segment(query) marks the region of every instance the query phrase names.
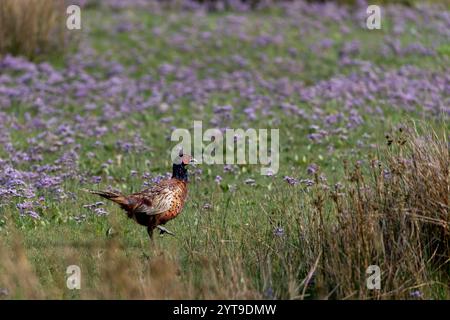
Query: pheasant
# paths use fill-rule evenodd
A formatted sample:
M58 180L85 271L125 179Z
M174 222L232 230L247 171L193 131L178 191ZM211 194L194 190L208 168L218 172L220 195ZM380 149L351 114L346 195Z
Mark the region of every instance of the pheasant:
M190 156L180 152L179 157L173 164L172 177L159 183L152 187L139 192L128 195L124 195L117 192L86 190L91 193L95 194L119 204L121 208L125 210L129 218L133 219L139 224L147 227L147 232L150 238L153 239L153 232L155 228L159 229L161 234L166 233L173 235L175 234L162 226L179 215L183 209L188 190L187 189L188 178L187 165L196 163L195 159Z

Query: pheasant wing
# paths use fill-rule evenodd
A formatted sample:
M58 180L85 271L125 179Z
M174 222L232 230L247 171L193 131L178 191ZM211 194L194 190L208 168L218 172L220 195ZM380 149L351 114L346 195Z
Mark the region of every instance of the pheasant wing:
M142 212L148 215L157 215L165 212L171 209L174 200L174 196L173 191L170 185L158 185L143 191L132 196L138 198L137 205L135 208L135 212Z

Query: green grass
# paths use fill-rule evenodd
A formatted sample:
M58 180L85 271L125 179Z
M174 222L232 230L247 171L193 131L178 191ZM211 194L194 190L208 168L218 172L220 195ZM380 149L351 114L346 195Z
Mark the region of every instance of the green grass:
M183 213L167 227L178 236L156 236L155 244L150 245L145 229L128 219L119 208L108 202L105 207L110 214L105 217L98 217L82 206L100 200L80 191L83 186L76 181L64 181L63 188L68 194L74 193L78 198L53 199L51 194L43 193L45 207L39 212L43 219L35 220L19 216L15 201L0 207L0 236L8 249L15 240L14 232L19 234L33 271L47 297L65 298L96 297L111 297L128 298L137 296L114 287L111 294L95 291L103 286L102 270L109 264L113 265L123 258L130 268L137 265L145 271L153 269L151 263L162 257L176 264L179 272L176 278L196 289L185 297L199 298L212 297L263 297L263 292L272 287L278 298L298 298L301 293L298 288L313 264L310 256L300 252L309 231L301 229L315 221L313 206L318 191L303 187L291 187L281 179L285 174L307 179L306 168L309 163L317 163L331 184L344 180L343 161L371 160L377 157L378 149L369 148L369 144L384 145L386 132L411 118L421 120L419 115L398 111L385 106L386 119L379 119L364 115L365 125L347 132L347 141L334 136L319 144L313 144L307 138L310 123L279 114L281 147L280 170L277 177L261 177L257 166L239 166L236 173L223 173L223 166L203 166L200 181L192 177L189 187L190 196ZM128 52L131 47L144 59L134 76L138 77L166 62L186 64L202 57L215 57L208 67L218 73L231 71L237 66L220 63L224 58L236 53L246 58L249 64L243 70L257 71L267 78L277 78L283 76L310 84L337 74L348 74L353 70L340 67L338 63L338 49L348 38L360 40L362 48L361 59L368 60L385 69L394 69L406 65L441 71L449 51L446 45L439 46L437 57L381 57L373 50L375 42L390 34L387 30L373 34L355 29L348 35L342 35L336 24L335 31L327 36L335 41L332 48L320 55L313 54L308 48L322 37L312 33L300 40L296 28L286 28L284 45L273 45L257 50L249 43L239 42L232 36L222 38L222 48L215 48L213 41L190 54L171 46L164 38L153 38L150 29L160 25L174 33L189 25L199 24L202 30L214 32L218 22L228 14L211 14L200 20L187 14L173 19L143 12L131 13L131 20L141 23L145 27L136 33L136 40L126 34L113 35L108 29L115 21L111 12L90 9L83 16L89 25L89 33L83 34L100 55L106 52L126 66L132 66L135 60ZM193 115L189 98L179 102L180 108L169 125L158 121L164 116L152 111L117 120L127 128L118 132L109 132L101 138L103 146L95 147L96 138L80 138L79 170L101 176L104 181L91 187L102 189L111 184L126 193L141 190L143 181L140 177L144 172L164 173L170 170L169 153L172 146L165 138L170 135L172 126L189 127L200 115ZM280 56L286 57L289 46L297 49L303 71L299 73L281 70L274 64L263 65L259 54L264 53L271 59ZM119 160L116 139L131 139L137 132L151 149L140 153L125 154ZM65 289L65 268L72 263L82 266L83 288L79 293ZM273 20L267 21L264 14L252 13L247 27L250 34L269 28ZM27 138L36 134L30 131L10 130L16 148L27 150ZM202 117L211 118L213 104L233 104L233 94L224 94L210 100ZM6 111L15 114L18 123L24 123L24 112L35 112L29 106L21 105ZM69 124L76 113L82 113L77 106L60 106ZM253 128L276 127L269 118L250 122ZM448 292L437 286L436 292L427 293L427 298L449 298ZM116 241L120 249L116 262L106 259ZM277 225L284 228L287 237L275 238L272 232ZM315 292L308 292L307 297L317 298L325 296L318 287ZM433 127L449 129L448 125L424 119ZM328 112L340 111L341 105L322 106ZM244 116L236 117L230 126L240 127ZM166 295L149 294L145 297L175 297L175 290ZM53 162L59 154L46 154L44 162ZM12 298L28 298L31 294L16 292ZM73 217L86 214L85 222L77 223ZM256 186L244 184L246 178L255 178ZM61 58L57 57L51 63L62 68ZM105 235L111 226L115 232L112 239ZM224 178L219 186L213 179L219 174ZM404 43L414 42L414 37L405 36ZM311 109L294 97L292 102ZM194 37L185 41L195 46L197 41ZM331 143L335 149L332 154L326 149ZM150 48L142 45L142 41L151 42ZM363 141L364 147L356 147L357 141ZM87 157L88 152L95 152L95 158ZM139 174L133 177L129 174L135 169ZM330 223L336 218L327 214ZM101 168L110 159L112 164ZM228 289L219 286L231 283ZM5 156L0 147L0 157Z

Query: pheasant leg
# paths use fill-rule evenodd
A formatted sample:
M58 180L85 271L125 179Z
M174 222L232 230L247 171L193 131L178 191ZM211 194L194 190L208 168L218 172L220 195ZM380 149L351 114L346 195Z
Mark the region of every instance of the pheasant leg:
M162 234L166 233L170 235L175 236L175 234L164 227L160 226L158 226L156 227L160 230L160 234Z
M153 240L153 228L147 227L147 232L150 238L150 240Z

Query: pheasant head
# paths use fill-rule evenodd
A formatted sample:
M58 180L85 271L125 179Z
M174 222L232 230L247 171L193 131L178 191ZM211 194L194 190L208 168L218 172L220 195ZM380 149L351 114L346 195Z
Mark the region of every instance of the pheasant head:
M180 150L179 157L179 158L174 161L172 171L172 178L183 181L187 182L188 180L188 175L187 166L193 164L197 162L194 158L187 154L183 154L182 150L181 152Z

